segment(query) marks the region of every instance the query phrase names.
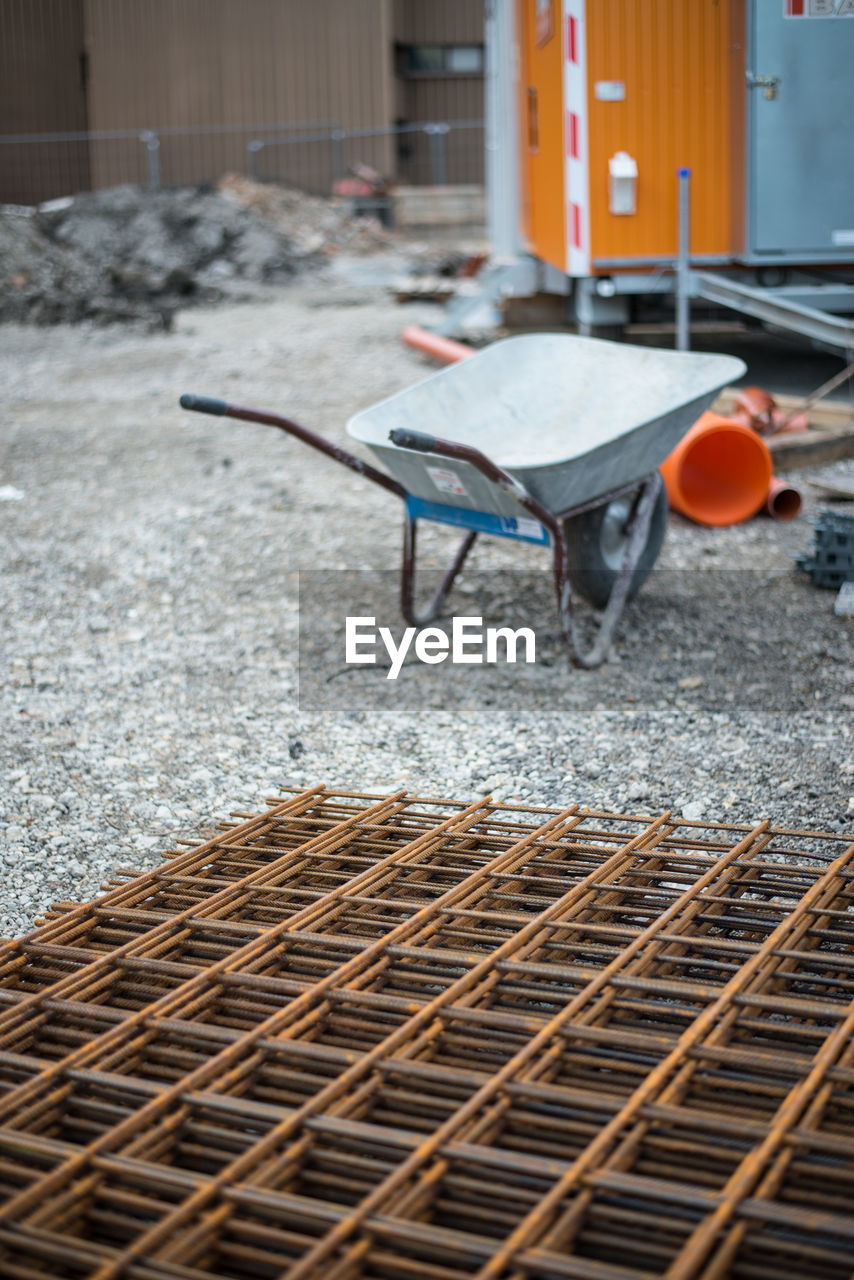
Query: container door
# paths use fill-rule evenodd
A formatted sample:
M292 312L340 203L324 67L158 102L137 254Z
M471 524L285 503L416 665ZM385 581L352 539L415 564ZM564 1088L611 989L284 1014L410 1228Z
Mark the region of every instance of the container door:
M850 260L854 254L854 0L752 0L748 60L748 94L749 249L759 259Z
M562 271L566 268L564 181L563 74L560 0L518 0L521 65L522 176L524 185L523 204L523 229L530 249L538 258Z

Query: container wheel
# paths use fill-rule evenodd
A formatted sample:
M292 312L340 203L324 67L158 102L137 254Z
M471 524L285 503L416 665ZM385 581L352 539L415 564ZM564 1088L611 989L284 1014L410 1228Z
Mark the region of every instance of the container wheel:
M569 578L572 589L598 608L605 608L623 560L627 542L627 525L641 491L640 487L635 491L626 493L608 503L565 520L563 524L569 559ZM664 540L668 516L668 506L665 487L661 484L650 520L647 537L629 588L628 600L636 594L654 566Z

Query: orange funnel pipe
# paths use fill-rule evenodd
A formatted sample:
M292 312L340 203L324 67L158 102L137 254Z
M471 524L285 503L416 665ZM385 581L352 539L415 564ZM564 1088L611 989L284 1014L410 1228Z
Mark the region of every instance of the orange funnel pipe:
M769 515L779 520L790 520L795 518L800 512L802 505L801 493L792 485L778 477L772 476L764 508Z
M737 422L708 411L690 429L660 468L671 508L699 523L714 526L732 525L749 519L763 507L768 496L773 472L771 455L763 439L749 428Z
M465 344L439 336L418 326L409 326L402 331L401 338L404 343L445 364L454 363L475 354L474 349Z

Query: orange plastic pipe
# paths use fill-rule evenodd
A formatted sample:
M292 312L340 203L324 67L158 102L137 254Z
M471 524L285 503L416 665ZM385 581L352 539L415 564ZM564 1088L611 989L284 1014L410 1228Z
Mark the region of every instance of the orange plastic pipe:
M779 520L792 520L800 513L802 505L802 499L800 491L779 477L772 476L764 508L769 515Z
M457 362L475 354L474 349L467 345L432 333L418 326L408 326L401 334L402 341L407 345L420 351L445 364Z
M763 507L768 497L773 471L770 451L762 438L750 428L708 410L690 429L660 468L671 508L699 523L712 526L732 525L749 519Z

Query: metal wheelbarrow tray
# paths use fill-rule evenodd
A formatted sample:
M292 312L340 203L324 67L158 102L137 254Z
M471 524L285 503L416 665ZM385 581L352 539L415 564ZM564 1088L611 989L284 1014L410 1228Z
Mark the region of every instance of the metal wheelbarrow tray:
M746 365L735 357L659 350L563 334L537 334L505 339L357 414L347 424L350 434L371 448L389 471L383 472L308 429L278 415L193 395L181 396L182 407L279 427L403 499L405 511L401 604L407 622L418 626L436 619L477 535L485 533L551 547L559 616L573 662L590 668L603 662L625 603L651 570L663 538L667 507L657 468L722 388L743 374ZM413 598L417 522L424 519L467 530L434 598L426 610L416 611ZM584 651L572 612L572 587L605 608L595 643Z

